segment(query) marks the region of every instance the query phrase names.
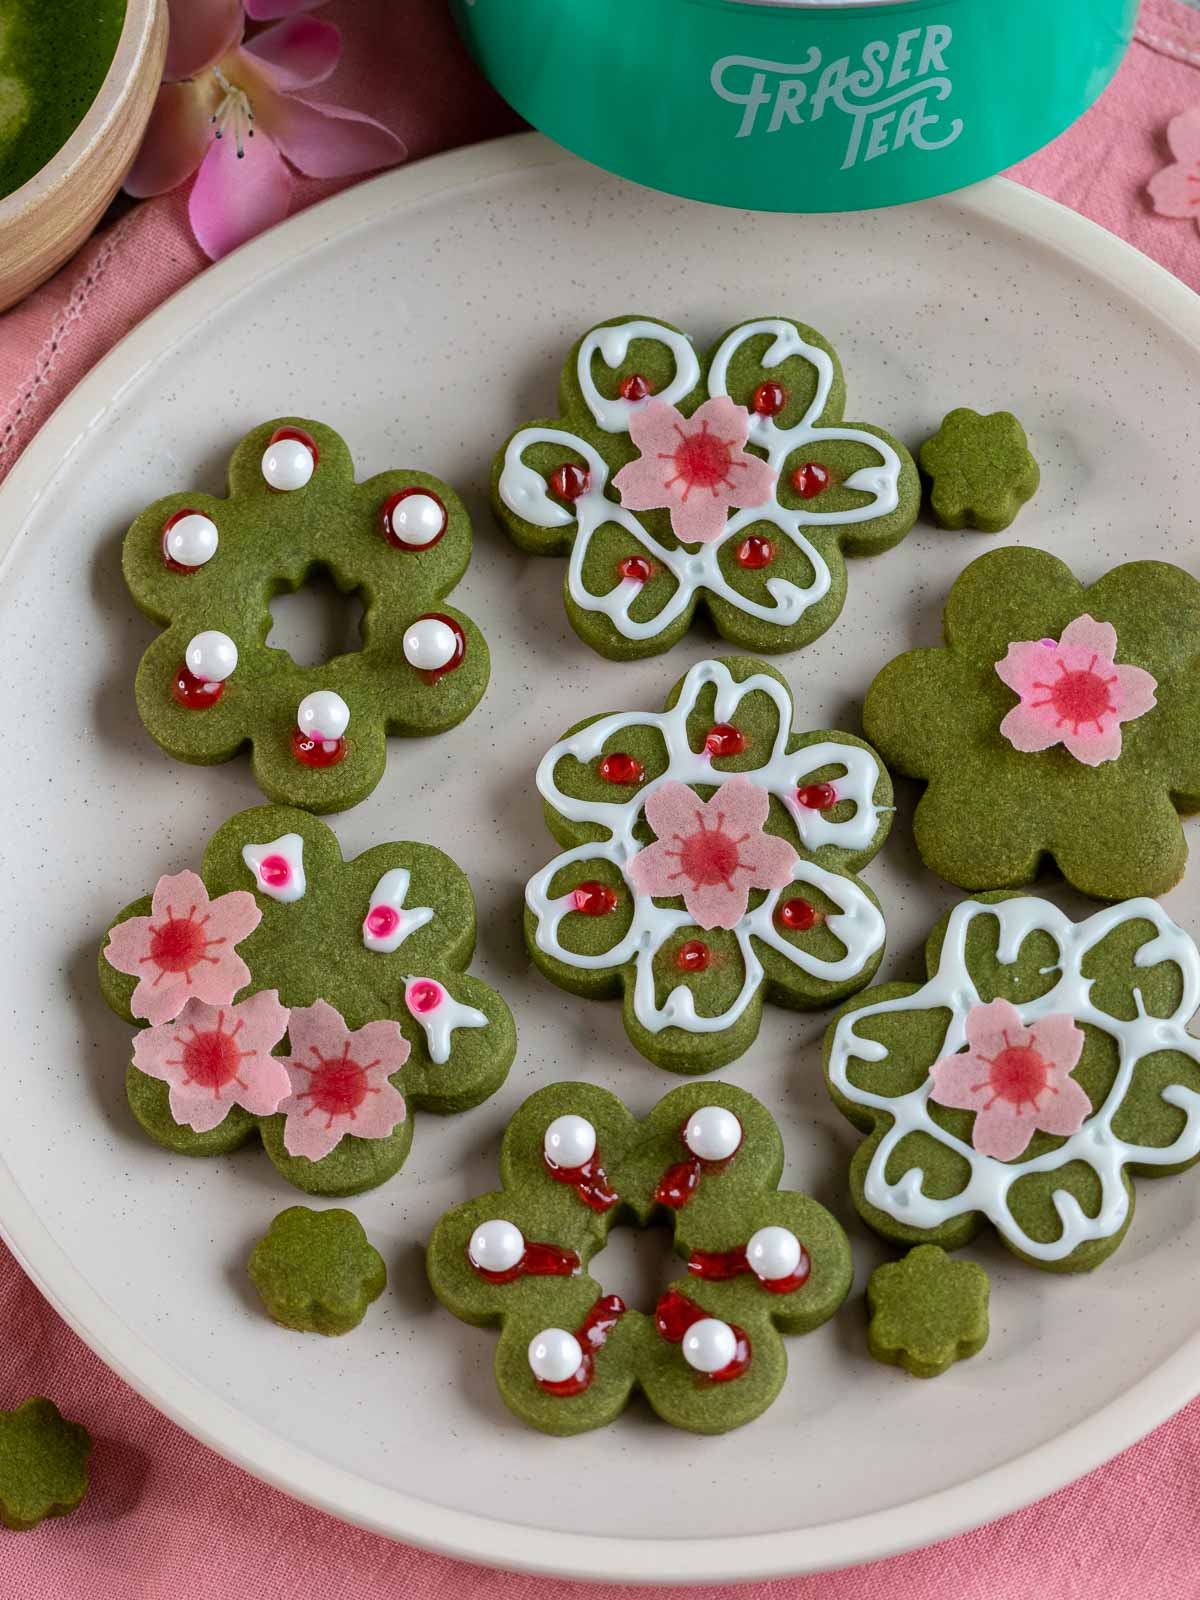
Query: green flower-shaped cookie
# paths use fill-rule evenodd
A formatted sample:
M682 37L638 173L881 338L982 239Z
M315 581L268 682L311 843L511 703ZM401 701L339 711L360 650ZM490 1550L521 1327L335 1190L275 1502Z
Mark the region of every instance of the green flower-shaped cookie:
M471 1325L502 1327L494 1366L500 1394L515 1415L548 1434L577 1434L615 1420L639 1386L660 1418L696 1433L721 1433L756 1418L778 1394L788 1370L782 1334L806 1333L831 1317L850 1290L851 1262L848 1240L833 1216L805 1195L776 1190L783 1167L783 1146L772 1118L750 1094L722 1083L684 1085L666 1096L640 1125L613 1095L593 1085L554 1084L527 1099L505 1133L501 1154L502 1190L457 1206L437 1224L426 1257L432 1287L446 1308ZM652 1316L630 1308L588 1274L613 1224L667 1222L688 1272L663 1292Z
M1040 470L1028 447L1026 434L1018 419L1006 410L984 415L965 407L947 413L937 433L924 443L919 452L920 469L930 481L930 502L938 523L949 529L975 528L991 534L1006 529L1040 485Z
M879 427L844 423L845 389L838 357L820 333L788 319L762 318L736 325L703 357L683 332L653 318L619 317L594 327L572 348L562 372L559 419L528 424L512 435L494 461L492 486L496 515L520 547L536 554L570 556L564 592L569 620L585 643L614 660L661 653L683 637L701 603L724 638L741 647L767 652L792 650L815 639L836 621L846 597L845 556L877 554L900 542L915 520L921 499L918 472L906 449Z
M380 1253L370 1244L358 1218L344 1208L319 1211L296 1205L277 1215L265 1236L253 1247L246 1269L269 1314L277 1322L293 1330L330 1336L346 1334L360 1324L370 1304L382 1294L387 1282L386 1266Z
M86 1465L92 1446L91 1437L83 1426L65 1420L52 1401L38 1396L12 1411L0 1411L0 1525L11 1531L28 1531L47 1518L67 1515L80 1505L88 1489Z
M1200 1003L1200 951L1150 898L1109 907L1076 924L1048 902L1029 896L995 894L962 902L936 925L927 945L925 984L890 983L848 1001L826 1033L826 1073L834 1102L868 1136L851 1162L850 1185L857 1209L871 1228L898 1245L929 1243L956 1250L990 1220L1014 1255L1047 1270L1076 1271L1094 1268L1117 1248L1134 1216L1133 1175L1156 1176L1179 1172L1200 1158L1200 1043L1185 1030Z
M440 480L416 470L393 470L356 484L351 456L341 436L316 421L282 419L262 424L241 440L230 461L228 499L187 491L164 497L142 512L125 535L122 570L137 606L165 629L144 654L136 678L137 707L149 733L171 756L201 765L227 761L249 745L256 780L271 799L323 813L344 809L370 794L384 772L387 734L425 736L458 724L476 705L488 684L489 652L473 622L443 602L467 570L471 549L471 523L458 497ZM318 666L298 666L285 651L267 646L273 596L299 588L317 573L328 574L342 593L362 593L362 648Z
M1187 851L1179 814L1200 807L1200 584L1183 570L1155 561L1120 566L1086 589L1056 557L1036 549L1005 548L981 557L966 568L949 592L944 617L945 648L909 651L884 667L868 690L863 713L865 732L891 769L927 783L913 820L916 842L927 867L968 890L1014 887L1032 882L1048 856L1073 886L1089 895L1112 900L1165 892L1182 877Z
M909 1252L902 1261L882 1264L871 1274L866 1291L870 1316L868 1339L870 1353L879 1362L901 1366L916 1377L931 1378L941 1374L957 1361L976 1355L988 1338L989 1279L983 1268L972 1262L952 1260L936 1245L922 1245Z
M623 996L628 1037L649 1060L678 1072L707 1072L738 1057L756 1038L764 998L800 1009L830 1004L868 982L882 956L885 928L877 902L852 873L874 856L890 828L892 791L887 773L871 748L844 732L793 733L791 692L778 672L762 662L740 657L700 662L672 690L664 713L617 712L581 723L548 751L536 773L548 826L565 849L526 885L526 939L533 961L555 984L588 997Z
M464 971L474 950L475 912L471 888L458 866L434 847L408 843L384 843L345 863L332 830L309 812L262 806L235 815L209 841L200 875L186 871L160 880L152 895L127 907L112 924L99 963L101 991L117 1015L141 1024L127 1078L128 1099L138 1121L155 1140L181 1154L203 1156L230 1152L256 1133L286 1180L314 1195L351 1195L375 1186L400 1170L412 1141L414 1108L455 1113L480 1103L503 1082L516 1050L511 1012L497 993Z

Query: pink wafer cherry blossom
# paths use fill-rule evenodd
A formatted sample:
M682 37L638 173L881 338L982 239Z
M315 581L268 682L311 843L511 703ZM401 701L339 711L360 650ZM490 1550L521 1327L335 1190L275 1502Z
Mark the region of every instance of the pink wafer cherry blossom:
M1173 118L1167 125L1166 137L1174 162L1158 171L1148 183L1148 192L1154 209L1159 215L1172 218L1190 219L1200 228L1200 106L1193 106Z
M411 1047L395 1020L373 1021L358 1030L350 1030L337 1010L322 999L311 1006L292 1010L288 1026L291 1054L283 1063L292 1090L277 1108L285 1115L284 1144L289 1154L318 1161L331 1152L347 1134L363 1139L386 1138L406 1117L405 1099L388 1080L407 1061Z
M151 916L133 917L112 927L103 955L114 969L139 978L130 1003L132 1014L155 1025L176 1017L189 999L195 998L210 1005L228 1005L250 980L249 969L234 947L259 924L262 914L251 892L234 890L211 901L203 881L192 871L160 878L153 895Z
M971 1140L976 1151L1005 1162L1022 1155L1037 1130L1065 1137L1077 1132L1092 1109L1087 1093L1069 1074L1079 1062L1085 1040L1083 1030L1066 1014L1050 1015L1025 1027L1016 1008L1004 999L972 1007L964 1023L968 1049L940 1059L931 1069L930 1099L944 1106L976 1111Z
M1000 732L1019 752L1038 752L1061 742L1072 756L1090 767L1118 758L1122 748L1121 724L1138 718L1156 704L1154 676L1139 667L1114 662L1118 636L1113 626L1084 614L1066 626L1059 641L1049 640L1012 642L1004 659L994 668L1002 681L1020 697L1020 704L1007 713L1000 725Z
M666 401L654 400L629 415L629 434L641 453L639 459L624 466L612 479L624 507L633 510L670 509L672 531L682 543L709 543L719 538L725 528L728 508L760 507L770 499L777 476L764 460L744 452L750 423L749 413L725 395L707 400L688 419Z
M216 1007L192 998L174 1021L141 1030L135 1037L133 1063L138 1070L170 1085L169 1107L176 1122L202 1133L219 1126L235 1103L255 1115L270 1115L276 1111L291 1086L283 1062L270 1053L287 1030L289 1014L274 990L260 991L237 1005Z
M769 795L741 773L726 780L706 803L683 782L666 782L647 796L644 814L658 838L634 856L627 871L638 894L660 897L683 896L688 913L700 928L733 928L747 910L750 889L780 888L790 882L798 853L786 840L763 832L769 811Z

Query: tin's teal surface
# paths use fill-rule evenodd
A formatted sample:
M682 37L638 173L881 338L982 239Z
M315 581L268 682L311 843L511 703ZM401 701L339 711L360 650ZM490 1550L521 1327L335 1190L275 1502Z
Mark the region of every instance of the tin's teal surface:
M452 0L459 27L486 75L513 107L550 137L608 171L673 193L745 208L810 212L884 206L946 192L998 172L1049 142L1086 110L1112 77L1132 36L1137 0L885 0L872 4L800 0Z

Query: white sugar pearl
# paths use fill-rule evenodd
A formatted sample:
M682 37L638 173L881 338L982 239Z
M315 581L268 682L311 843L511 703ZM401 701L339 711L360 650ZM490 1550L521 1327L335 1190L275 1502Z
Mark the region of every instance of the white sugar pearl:
M448 624L434 617L424 617L413 623L406 631L403 638L403 651L406 659L415 669L427 671L436 671L446 666L454 657L459 647L458 636Z
M304 487L312 477L315 465L312 453L302 441L284 437L269 444L262 458L262 473L271 488L280 491L290 491Z
M729 1324L714 1318L704 1318L693 1324L687 1331L682 1341L682 1353L689 1366L700 1373L711 1374L721 1371L733 1361L737 1352L736 1336Z
M549 1328L536 1335L529 1345L528 1354L529 1365L535 1377L549 1383L561 1383L574 1376L582 1362L584 1352L574 1334L559 1328Z
M791 1277L798 1267L801 1259L802 1247L796 1235L786 1228L771 1225L757 1230L750 1238L746 1247L746 1259L753 1272L760 1278L770 1282Z
M702 1161L720 1161L728 1158L738 1149L742 1136L741 1126L735 1115L723 1107L711 1105L697 1109L689 1120L683 1134L684 1143L691 1152Z
M524 1255L525 1243L521 1230L505 1219L491 1219L479 1225L471 1236L468 1248L469 1259L477 1267L488 1272L504 1273L516 1266Z
M547 1128L544 1138L544 1152L547 1158L560 1168L573 1169L581 1167L591 1159L596 1149L596 1132L590 1121L578 1115L568 1114L554 1119Z
M404 544L419 547L429 544L444 531L447 516L438 501L428 494L412 493L404 496L391 511L390 522L393 535Z
M319 742L338 740L344 735L350 718L350 711L344 699L334 691L319 690L306 695L300 703L297 712L297 726L306 737Z
M193 676L205 682L223 682L234 672L238 662L238 652L234 641L227 635L219 631L209 630L195 635L188 644L185 653L185 663Z
M209 517L197 512L189 512L172 523L165 536L164 547L167 555L179 565L196 569L209 561L217 551L219 539L216 523Z

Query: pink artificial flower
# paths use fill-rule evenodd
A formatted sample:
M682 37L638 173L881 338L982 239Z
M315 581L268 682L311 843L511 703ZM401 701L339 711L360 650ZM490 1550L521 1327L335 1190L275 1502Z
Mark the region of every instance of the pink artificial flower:
M701 928L733 928L747 910L750 889L784 888L791 880L797 852L786 840L762 831L769 813L769 795L740 773L724 782L707 803L685 784L673 781L662 784L647 796L644 814L658 837L655 842L639 851L629 864L629 875L638 894L660 897L683 896L688 913Z
M976 1151L1004 1162L1022 1155L1036 1130L1066 1137L1078 1131L1093 1107L1087 1095L1070 1074L1079 1061L1085 1040L1083 1030L1066 1014L1051 1015L1025 1027L1016 1008L1004 999L971 1007L964 1024L969 1049L941 1059L931 1068L931 1099L944 1106L976 1111L971 1140Z
M373 1021L356 1031L350 1030L337 1010L322 999L311 1006L292 1010L288 1027L291 1055L283 1062L290 1082L290 1093L277 1108L285 1115L284 1144L289 1154L320 1161L348 1134L364 1139L386 1138L406 1117L405 1099L389 1080L407 1061L411 1047L396 1021Z
M1156 681L1150 673L1134 666L1114 664L1117 641L1115 627L1084 614L1067 625L1058 642L1048 639L1010 643L1006 657L995 665L1000 679L1020 697L1020 703L1004 717L999 730L1019 752L1041 751L1061 742L1072 756L1090 767L1120 757L1122 746L1121 724L1138 718L1156 705Z
M169 1107L176 1122L203 1133L219 1126L235 1103L255 1115L272 1115L289 1092L290 1082L282 1061L270 1053L288 1029L289 1011L280 1004L276 990L258 992L239 1004L217 1008L191 998L175 1021L143 1030L135 1037L133 1063L138 1070L170 1085Z
M744 451L750 424L749 412L724 395L705 401L687 420L670 404L656 398L630 414L629 434L642 455L619 470L613 479L624 507L633 510L670 509L672 532L683 543L709 543L719 538L725 527L728 507L758 507L770 499L777 476L765 461Z
M235 945L257 927L262 914L251 892L234 890L211 902L205 885L195 872L185 871L173 876L162 876L154 890L151 916L132 917L111 929L104 954L111 967L139 979L130 1003L133 1015L158 1025L175 1017L192 997L216 1006L228 1005L251 977L247 964L235 952Z
M1200 105L1180 113L1168 124L1166 133L1169 149L1176 160L1155 174L1147 187L1154 209L1162 216L1174 218L1191 218L1200 228Z
M300 14L312 7L306 0L263 0L247 9L252 18L283 18L243 42L245 19L240 0L172 0L166 73L140 149L124 187L137 198L164 193L197 174L189 200L189 216L197 241L213 260L287 216L294 186L285 159L309 177L336 178L396 164L407 154L402 141L379 122L346 108L298 99L295 92L325 81L338 66L342 36L333 24Z

